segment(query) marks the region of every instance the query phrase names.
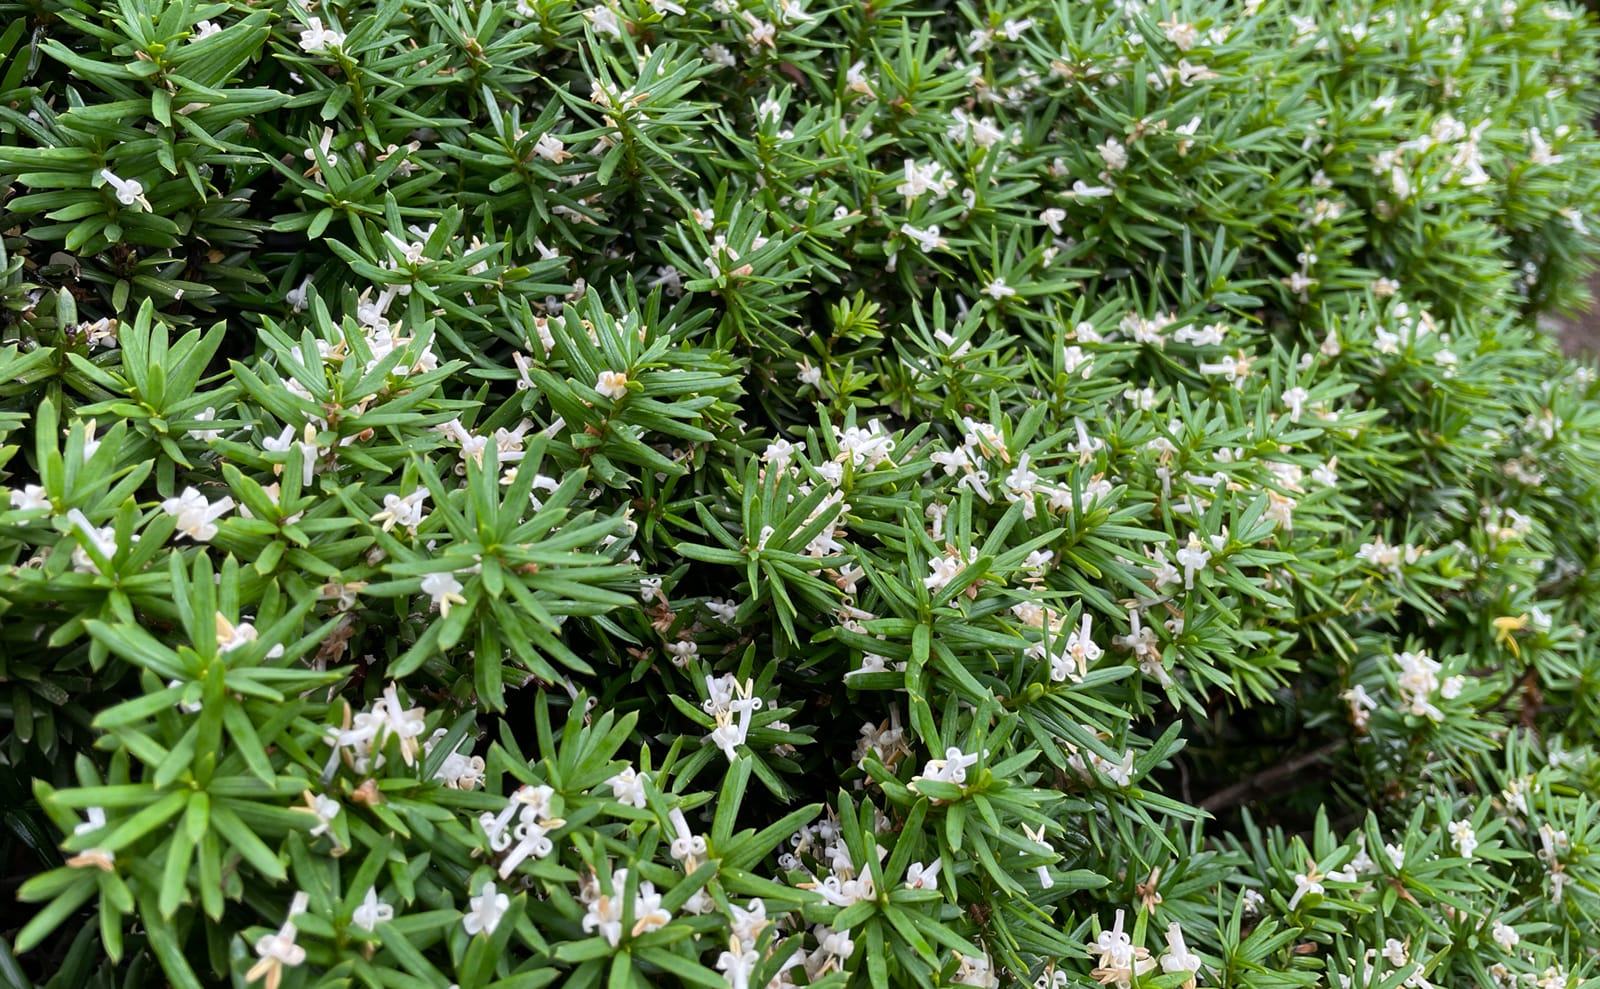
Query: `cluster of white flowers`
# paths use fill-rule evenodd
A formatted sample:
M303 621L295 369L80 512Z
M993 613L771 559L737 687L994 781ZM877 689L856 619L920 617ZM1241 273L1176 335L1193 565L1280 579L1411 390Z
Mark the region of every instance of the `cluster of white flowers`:
M599 933L615 949L623 939L624 896L629 880L629 869L620 868L613 871L610 878L610 893L602 890L597 876L589 876L580 886L579 899L586 908L581 927L585 933ZM662 928L672 921L672 914L662 907L662 897L649 880L639 880L631 906L634 923L627 936L634 937Z
M731 762L738 758L737 747L747 741L753 714L764 706L764 701L754 694L754 680L740 681L730 673L714 679L707 674L705 681L708 696L701 708L714 719L714 726L708 737Z
M941 592L964 571L969 564L976 561L978 554L976 547L970 547L965 557L953 546L947 546L944 554L932 558L927 562L931 573L922 580L925 587L935 593Z
M1438 675L1443 666L1423 652L1400 652L1393 658L1400 669L1397 683L1402 710L1419 717L1425 717L1437 723L1444 720L1444 713L1434 702L1434 696L1450 701L1458 696L1466 683L1465 677L1458 675L1447 677L1441 682Z
M1135 752L1131 749L1125 750L1120 760L1114 762L1091 750L1083 749L1064 741L1063 746L1067 752L1067 765L1085 782L1109 781L1111 785L1121 788L1131 786L1134 770ZM1093 726L1085 724L1080 726L1086 732L1098 738L1106 738L1105 733L1097 731Z
M1399 978L1398 985L1411 989L1434 989L1433 985L1424 975L1426 964L1411 957L1411 947L1407 942L1388 937L1382 949L1368 948L1353 957L1354 969L1352 973L1336 973L1341 989L1349 989L1386 982L1393 978ZM1386 972L1377 963L1380 958L1392 968Z
M1397 576L1401 574L1403 567L1416 564L1428 551L1422 546L1410 544L1395 546L1389 545L1381 535L1377 535L1370 541L1362 544L1357 551L1357 556L1373 568L1386 571Z
M491 851L504 856L497 871L502 880L509 878L522 863L530 858L543 859L555 849L549 834L565 825L565 820L552 816L552 802L556 792L547 785L523 785L512 794L503 810L497 814L486 811L479 815L479 823Z
M903 181L896 186L895 191L909 204L916 202L923 194L946 195L956 188L958 183L938 161L932 161L924 165L908 158L903 165Z
M931 759L927 761L921 773L913 777L907 787L914 791L918 790L918 783L923 780L953 784L960 786L965 784L967 770L977 764L980 758L979 753L966 753L956 747L948 747L943 759Z
M1524 541L1533 531L1533 521L1527 516L1507 506L1499 506L1491 508L1487 507L1481 511L1485 534L1492 546Z
M371 516L372 522L381 522L383 531L389 532L397 525L402 526L413 535L426 516L423 504L429 497L429 490L419 487L407 495L385 494L383 502L383 509Z
M491 936L497 928L504 914L509 910L510 900L507 894L498 892L493 880L485 880L478 894L469 898L469 909L462 917L463 928L470 937L480 934Z
M1049 653L1044 639L1031 645L1025 651L1026 657L1037 662L1049 656L1051 681L1059 683L1069 681L1080 684L1087 673L1090 665L1101 657L1103 650L1094 641L1091 634L1092 616L1086 612L1082 615L1080 626L1068 635L1059 652Z
M345 704L343 724L326 728L325 739L332 748L328 762L324 769L324 778L330 778L336 765L341 762L352 772L360 776L365 776L383 767L386 760L383 752L391 738L398 741L400 753L406 764L412 765L423 750L420 737L425 730L425 710L419 706L408 708L400 699L397 684L390 683L368 711L353 714L349 705Z
M1131 937L1124 929L1124 911L1119 909L1116 913L1113 928L1103 931L1096 940L1087 945L1088 953L1095 958L1096 966L1090 974L1103 985L1114 985L1121 989L1130 989L1135 979L1143 976L1157 967L1157 962L1146 948L1133 945Z
M1007 502L1022 503L1024 519L1036 518L1038 508L1037 496L1044 496L1047 510L1060 513L1072 512L1075 507L1085 508L1110 495L1113 485L1104 475L1095 475L1082 485L1081 501L1076 505L1072 485L1047 483L1033 468L1031 454L1024 452L1014 459L1000 430L991 424L967 417L962 419L963 443L947 451L936 449L929 455L932 462L948 476L957 476L956 489L968 489L988 504L994 501L993 485L998 480L1001 494ZM1103 447L1103 441L1088 434L1086 424L1078 420L1079 441L1067 449L1083 458Z
M1128 612L1130 630L1126 635L1114 636L1112 640L1114 645L1132 652L1142 674L1155 680L1164 688L1172 687L1175 683L1163 660L1160 639L1154 629L1144 623L1142 613L1137 605L1129 605Z
M1447 371L1452 370L1458 361L1457 355L1444 347L1449 343L1450 336L1441 332L1438 323L1430 312L1423 310L1414 315L1408 303L1396 301L1389 311L1393 329L1380 322L1374 326L1375 348L1378 353L1386 355L1399 355L1403 350L1428 344L1432 346L1432 359Z
M301 32L299 44L302 50L309 54L327 55L337 51L344 45L346 38L345 34L330 27L325 27L320 17L310 17Z
M836 425L832 427L841 462L848 461L856 470L871 471L889 462L895 448L895 440L878 419L871 419L866 427L852 426L842 428Z

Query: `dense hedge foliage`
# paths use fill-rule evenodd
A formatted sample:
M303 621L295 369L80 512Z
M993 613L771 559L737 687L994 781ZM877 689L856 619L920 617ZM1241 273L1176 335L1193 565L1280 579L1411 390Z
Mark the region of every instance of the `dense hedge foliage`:
M1600 919L1600 657L1584 632L1600 623L1600 381L1558 355L1537 317L1576 303L1600 216L1595 31L1574 6L1540 0L1058 0L1041 2L550 0L0 0L0 582L0 847L23 903L0 907L0 984L422 987L833 986L1596 986Z

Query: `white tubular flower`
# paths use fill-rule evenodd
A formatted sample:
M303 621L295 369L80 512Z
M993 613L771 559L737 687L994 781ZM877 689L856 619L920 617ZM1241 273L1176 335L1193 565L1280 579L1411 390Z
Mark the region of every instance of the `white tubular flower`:
M397 685L391 681L386 687L381 699L374 703L371 715L373 723L377 728L375 736L375 747L381 749L390 735L400 740L401 753L407 765L413 764L420 750L419 737L425 729L424 709L420 707L405 708L399 698Z
M918 228L908 223L903 223L899 231L916 243L921 251L925 253L948 247L948 241L940 235L940 227L936 224L931 225L925 229Z
M626 868L615 870L612 875L611 894L601 893L596 882L585 888L580 895L587 909L582 925L583 932L598 932L613 947L617 947L622 939L623 895L626 889L629 873ZM650 881L640 881L635 895L632 914L636 920L629 936L636 937L662 927L671 921L671 914L661 906L662 898Z
M1309 400L1309 393L1302 387L1297 386L1282 392L1281 400L1289 411L1290 422L1298 423L1303 415L1305 403Z
M503 916L509 908L509 896L504 893L497 893L495 883L491 880L486 880L480 890L479 895L470 898L469 903L470 910L462 918L463 926L469 936L475 936L481 932L487 936L493 934Z
M438 609L442 617L448 617L452 605L458 605L467 603L461 593L463 586L451 572L437 572L426 575L422 580L420 589L432 599L433 606Z
M351 922L353 926L369 932L374 931L377 924L391 921L395 915L394 907L380 900L375 887L370 887L366 893L362 903L353 913Z
M970 986L979 989L998 989L1000 983L991 958L987 954L976 957L968 957L958 952L956 956L958 961L958 969L952 980L952 984Z
M1470 821L1452 821L1448 826L1452 845L1462 857L1469 860L1473 858L1478 842Z
M1115 190L1103 185L1096 185L1092 186L1081 180L1076 180L1071 190L1062 195L1075 200L1098 199L1111 197Z
M1095 148L1101 158L1108 172L1121 171L1127 167L1129 160L1126 147L1113 136L1108 138L1104 143Z
M1168 928L1165 937L1168 950L1160 959L1160 965L1164 973L1187 972L1191 977L1185 984L1191 986L1195 983L1194 977L1198 972L1202 964L1201 958L1187 948L1182 930L1179 924L1173 922Z
M104 808L96 806L92 806L85 809L86 820L76 825L73 830L74 836L79 836L92 833L105 827L107 820Z
M631 765L604 782L611 787L613 799L641 810L646 805L646 796L644 786L648 778L645 774L638 773Z
M1512 952L1520 942L1520 936L1516 930L1502 921L1497 920L1493 926L1492 933L1492 938L1505 952Z
M219 612L214 617L218 655L224 655L258 640L259 634L252 622L242 620L236 625ZM266 658L276 658L284 654L284 647L280 644L274 644L267 653Z
M118 202L125 206L140 205L147 211L151 211L152 207L145 195L142 183L134 179L125 180L119 177L108 168L101 170L99 174L115 192Z
M595 30L599 34L605 34L620 39L622 35L622 29L615 12L608 7L601 5L596 6L583 12L584 16L589 19Z
M26 484L23 489L10 491L9 496L10 505L13 510L28 511L48 510L52 507L49 498L41 485Z
M627 393L628 376L623 372L607 370L600 372L594 387L596 392L607 398L614 400L624 397Z
M603 936L612 947L616 947L621 940L622 903L616 878L613 878L613 892L609 894L601 893L596 888L592 899L585 897L587 910L582 922L582 928L585 933L595 932ZM625 878L626 870L619 870Z
M313 17L308 20L307 26L302 29L299 45L307 54L327 55L344 45L346 36L341 32L324 27L320 18Z
M297 313L305 311L309 305L309 292L312 282L311 276L306 275L297 288L289 290L286 294L285 299L290 305L293 311Z
M84 514L76 507L67 511L67 517L70 524L81 532L100 554L109 559L115 555L118 549L113 526L96 527L92 525ZM72 565L76 572L102 575L98 565L80 544L72 550Z
M708 853L705 837L693 834L681 809L674 807L669 812L669 818L675 834L670 844L670 853L674 860L682 863L686 873L692 872L699 866L701 858Z
M302 478L308 481L314 475L319 448L316 443L317 428L308 422L304 427L300 439L296 439L294 426L285 425L283 432L276 437L265 437L261 442L262 451L269 453L289 453L298 445L302 460ZM275 473L281 472L281 466L275 466Z
M1086 613L1082 617L1080 627L1069 635L1062 653L1051 661L1051 679L1055 682L1063 682L1069 679L1079 683L1087 673L1089 664L1098 660L1104 652L1091 638L1092 616Z
M1022 828L1026 836L1032 841L1039 845L1046 854L1055 854L1053 848L1044 840L1046 836L1046 827L1042 825L1036 830L1024 823ZM1054 880L1046 865L1042 864L1035 867L1036 874L1042 889L1051 889L1054 885Z
M298 931L293 918L306 911L309 899L308 894L302 891L295 894L284 922L275 935L265 935L256 941L255 950L260 959L246 974L247 984L265 979L266 989L278 989L283 977L283 969L297 967L305 961L305 950L295 942Z
M928 760L921 775L914 776L911 782L911 788L915 789L918 782L926 780L964 785L966 778L966 770L976 764L980 757L977 753L968 754L955 747L946 749L945 758Z
M725 974L731 989L748 989L750 978L761 958L752 945L748 946L738 935L730 935L728 949L720 954L716 962L716 968Z
M571 153L563 149L563 141L555 135L547 133L540 136L534 147L535 154L555 164L559 164L573 157Z
M1017 295L1017 290L1007 285L1003 278L996 277L984 286L982 291L996 301Z
M497 870L501 879L508 879L520 864L529 858L541 859L549 855L554 849L554 843L548 834L566 823L563 819L543 818L539 808L523 803L518 814L519 822L512 833L517 840ZM521 790L513 799L513 808L518 805L523 794Z
M219 532L214 522L235 507L231 497L224 497L214 502L209 501L192 486L186 488L179 496L164 500L160 506L166 514L177 517L177 533L197 542L207 542Z
M822 368L811 365L807 358L802 357L797 365L796 377L801 384L819 388L822 378Z
M414 534L417 526L425 519L423 504L429 497L429 491L425 488L419 488L404 497L392 494L384 495L384 509L372 516L370 520L382 523L383 532L391 531L396 525L400 525Z
M749 901L748 908L742 908L730 903L730 924L732 934L748 944L754 944L771 922L767 918L766 906L763 900L757 898Z
M1206 567L1211 559L1211 553L1206 550L1196 534L1191 532L1185 546L1177 551L1175 558L1179 566L1184 567L1184 588L1192 591L1195 573Z
M465 790L476 789L483 781L486 765L482 756L472 755L470 751L472 740L465 737L455 750L448 753L433 778L442 781L447 788ZM434 746L448 734L447 729L441 728L436 730L423 747L426 753L431 754ZM464 754L461 750L462 746L468 750Z
M947 555L929 559L930 574L924 581L926 587L930 590L936 591L941 590L953 580L964 567L964 563L957 557Z
M316 823L308 832L310 836L315 837L328 834L332 837L331 831L332 823L342 809L338 801L325 795L314 795L308 789L304 795L307 807L294 809L309 813L316 819Z
M933 890L938 888L938 877L943 865L943 859L936 859L930 865L919 862L912 863L907 870L904 884L907 889Z
M1314 873L1300 874L1295 875L1296 890L1288 903L1288 908L1291 912L1297 907L1302 898L1308 894L1321 894L1325 892L1324 887L1316 879L1321 878Z
M1102 932L1098 938L1087 946L1089 955L1097 956L1098 966L1090 973L1103 985L1115 984L1121 989L1129 989L1134 979L1147 973L1156 967L1156 961L1150 957L1148 949L1133 946L1130 937L1124 930L1124 910L1117 910L1113 928Z
M754 695L754 680L746 680L741 684L729 674L719 678L705 677L708 698L702 705L703 709L715 719L715 726L708 736L731 762L737 757L737 746L746 742L753 714L764 706L764 701Z

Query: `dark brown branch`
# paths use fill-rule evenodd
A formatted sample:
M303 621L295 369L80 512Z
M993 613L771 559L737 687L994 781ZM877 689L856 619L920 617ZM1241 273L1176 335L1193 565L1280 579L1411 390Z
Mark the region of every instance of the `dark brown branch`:
M1265 769L1251 777L1214 793L1201 802L1200 808L1212 813L1245 803L1258 797L1278 792L1281 786L1317 763L1348 745L1347 739L1335 739L1314 750L1297 755L1283 762Z

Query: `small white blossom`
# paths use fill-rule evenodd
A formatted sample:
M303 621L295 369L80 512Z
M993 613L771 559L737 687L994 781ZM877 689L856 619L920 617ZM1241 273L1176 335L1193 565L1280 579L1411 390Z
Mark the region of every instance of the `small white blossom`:
M342 46L347 38L343 33L323 26L321 19L317 17L310 17L306 27L302 28L299 43L300 48L309 54L326 55Z
M1460 856L1469 860L1473 858L1478 842L1470 821L1452 821L1448 826L1448 830L1451 836L1451 843Z
M1113 136L1095 148L1109 172L1121 171L1127 167L1129 160L1126 147Z
M1205 549L1195 533L1191 532L1185 545L1177 551L1175 558L1178 565L1183 568L1185 589L1193 590L1194 574L1207 566L1211 559L1211 552Z
M50 510L52 506L50 501L42 486L33 484L27 484L20 490L12 490L9 494L10 507L14 510L26 511Z
M1492 938L1505 952L1512 952L1520 942L1520 936L1514 928L1498 919L1493 925Z
M1303 897L1309 894L1321 895L1326 891L1320 882L1316 881L1318 877L1313 873L1308 874L1297 874L1295 878L1296 890L1288 902L1288 910L1294 911Z
M1113 927L1102 932L1096 940L1088 945L1088 953L1096 958L1097 964L1091 975L1103 985L1115 985L1120 989L1129 989L1135 979L1156 968L1157 964L1146 948L1133 946L1131 938L1124 930L1124 910L1117 910Z
M611 798L635 808L645 808L645 784L649 777L634 771L634 767L629 767L604 782L611 787Z
M123 206L141 205L146 211L151 211L152 207L145 195L143 185L136 179L123 180L108 169L102 169L99 174L102 179L115 190L116 197Z
M395 915L395 907L378 899L376 887L370 887L367 892L360 906L353 912L351 922L353 926L369 932L373 931L379 923L391 921Z
M433 606L439 610L441 617L448 617L452 605L466 604L466 599L460 594L464 587L451 572L436 572L426 575L421 582L421 592L430 596Z
M423 520L425 516L423 505L430 495L427 488L419 488L404 497L393 494L384 495L384 508L370 517L373 522L381 522L383 531L391 531L397 524L415 533L416 528Z
M996 301L1017 295L1017 290L1007 285L1003 278L996 277L984 286L983 291Z
M284 969L297 967L305 961L305 949L296 943L298 931L294 921L296 916L306 911L309 900L308 894L302 891L296 893L291 903L285 920L276 934L263 936L256 941L255 950L260 960L246 973L246 982L251 983L264 979L268 989L277 989L281 982Z
M1165 936L1167 951L1160 959L1160 965L1164 973L1186 972L1192 977L1197 974L1202 964L1200 956L1189 950L1179 923L1170 923Z
M207 542L218 534L218 527L213 523L235 506L231 497L224 497L214 502L209 501L192 486L186 488L179 496L164 500L160 506L166 514L177 517L177 533L197 542Z
M480 933L491 936L509 907L510 903L509 896L504 893L497 893L495 883L491 880L486 880L480 890L479 894L470 898L468 912L464 914L462 920L463 926L469 936L475 936Z

